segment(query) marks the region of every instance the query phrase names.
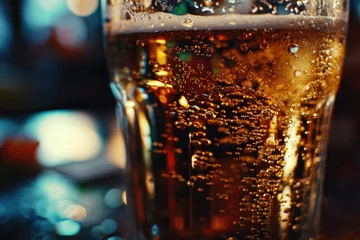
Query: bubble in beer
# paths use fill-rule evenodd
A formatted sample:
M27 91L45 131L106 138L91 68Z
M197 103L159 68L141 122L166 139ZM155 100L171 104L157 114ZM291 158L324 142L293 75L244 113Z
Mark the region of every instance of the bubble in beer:
M294 44L289 45L288 49L289 53L294 54L296 54L297 53L299 49L298 45L293 43Z
M265 49L268 48L269 44L267 41L262 41L264 42L260 43L260 47L261 49Z
M299 231L301 227L299 226L301 225L297 224L295 225L291 228L295 231Z
M302 73L301 72L300 70L296 70L294 73L295 78L296 77L300 77Z
M248 45L246 43L242 43L240 46L240 49L243 51L247 51L248 49Z

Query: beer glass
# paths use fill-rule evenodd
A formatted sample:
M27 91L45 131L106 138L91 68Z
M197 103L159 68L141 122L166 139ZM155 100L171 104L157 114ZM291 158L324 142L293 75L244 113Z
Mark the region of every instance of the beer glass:
M117 0L102 0L103 18L107 57L111 80L111 88L117 100L117 120L126 140L126 171L127 201L134 219L128 239L180 240L189 239L203 240L212 239L242 240L315 239L319 219L328 131L333 104L340 82L344 53L348 8L346 0Z

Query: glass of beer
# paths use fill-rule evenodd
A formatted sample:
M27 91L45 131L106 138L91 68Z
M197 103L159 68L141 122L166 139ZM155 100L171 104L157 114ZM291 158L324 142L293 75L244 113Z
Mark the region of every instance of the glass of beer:
M128 239L165 240L246 240L315 239L319 221L328 131L332 109L341 78L348 13L347 1L341 0L102 0L103 18L107 57L111 80L111 88L117 101L117 119L126 141L126 170L127 202L134 219Z

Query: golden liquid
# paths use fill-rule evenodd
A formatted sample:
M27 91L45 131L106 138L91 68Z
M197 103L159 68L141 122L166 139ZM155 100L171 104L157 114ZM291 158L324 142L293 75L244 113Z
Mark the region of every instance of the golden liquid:
M108 38L109 57L115 83L122 89L121 102L125 106L123 112L129 120L130 131L128 140L132 158L129 177L139 228L144 229L146 239L300 239L311 235L317 220L318 199L321 194L322 171L327 134L328 120L334 98L339 85L344 49L344 30L339 28L259 29L196 31L176 31L114 35Z

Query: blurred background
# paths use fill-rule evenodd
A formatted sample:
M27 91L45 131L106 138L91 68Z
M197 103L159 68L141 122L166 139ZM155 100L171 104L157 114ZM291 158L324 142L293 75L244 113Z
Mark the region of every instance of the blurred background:
M116 129L113 98L109 89L107 72L102 43L102 35L99 0L0 0L0 239L104 239L117 240L127 231L126 198L121 176L124 165L123 138Z
M127 230L128 215L126 207L126 195L121 177L124 166L123 138L116 129L113 98L109 90L106 64L102 47L102 36L99 0L0 0L0 239L100 239L119 240ZM360 239L360 157L360 110L357 106L360 101L360 1L352 0L348 40L348 47L343 79L337 99L334 114L327 162L322 223L319 239Z

